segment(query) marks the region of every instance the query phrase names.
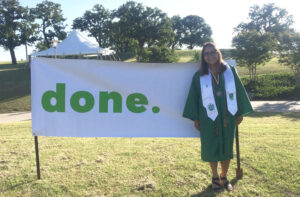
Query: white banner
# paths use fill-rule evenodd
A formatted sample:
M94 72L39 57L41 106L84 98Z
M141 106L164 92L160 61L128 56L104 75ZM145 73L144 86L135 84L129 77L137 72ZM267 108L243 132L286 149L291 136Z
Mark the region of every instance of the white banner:
M32 131L35 136L93 137L199 137L199 131L196 130L192 121L182 117L183 110L190 86L193 75L198 69L199 63L183 63L185 64L173 63L169 64L163 63L132 63L90 60L61 59L41 58L33 58L31 65L31 87L32 109Z

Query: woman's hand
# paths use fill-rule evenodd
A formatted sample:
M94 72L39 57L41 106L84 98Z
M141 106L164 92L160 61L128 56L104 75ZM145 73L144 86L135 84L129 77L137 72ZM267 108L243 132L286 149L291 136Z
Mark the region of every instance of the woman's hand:
M199 120L195 120L194 123L195 128L200 131L200 125Z
M243 120L243 116L241 115L237 117L236 122L238 126Z

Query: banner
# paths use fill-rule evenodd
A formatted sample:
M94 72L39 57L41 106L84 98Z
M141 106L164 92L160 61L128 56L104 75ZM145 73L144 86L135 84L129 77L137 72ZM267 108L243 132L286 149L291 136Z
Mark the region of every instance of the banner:
M132 63L92 60L37 58L33 58L31 65L31 87L32 109L32 131L34 136L92 137L200 137L199 131L194 128L193 121L183 118L182 114L193 75L199 67L199 63Z

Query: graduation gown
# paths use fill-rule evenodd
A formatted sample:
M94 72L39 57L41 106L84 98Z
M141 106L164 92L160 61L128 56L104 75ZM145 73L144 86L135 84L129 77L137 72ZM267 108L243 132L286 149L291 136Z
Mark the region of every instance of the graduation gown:
M211 120L207 115L207 113L202 103L200 80L200 75L198 70L193 77L189 92L184 109L183 116L194 121L195 120L199 120L200 124L201 152L201 157L203 161L212 162L229 160L233 158L233 151L234 137L236 129L236 118L241 115L245 116L246 115L253 111L250 101L244 87L241 82L239 77L236 72L235 68L230 66L233 73L235 82L238 111L234 116L228 111L226 102L225 83L223 73L219 73L219 85L212 76L212 86L215 100L218 112L218 115L215 121Z

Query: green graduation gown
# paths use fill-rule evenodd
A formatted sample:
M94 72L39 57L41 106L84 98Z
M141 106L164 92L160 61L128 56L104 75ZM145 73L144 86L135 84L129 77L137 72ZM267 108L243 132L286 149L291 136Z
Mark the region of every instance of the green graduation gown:
M202 103L200 80L199 70L194 74L189 92L184 109L183 116L194 121L195 120L199 120L200 124L201 152L201 157L203 161L212 162L229 160L233 158L233 149L234 137L236 129L236 118L241 115L246 115L253 111L250 101L244 87L241 82L239 77L236 72L235 68L230 66L234 76L236 88L237 103L238 109L237 113L233 116L227 109L224 78L223 74L219 74L219 86L212 76L212 84L215 101L218 111L218 115L215 121L211 120L207 115L207 113Z

